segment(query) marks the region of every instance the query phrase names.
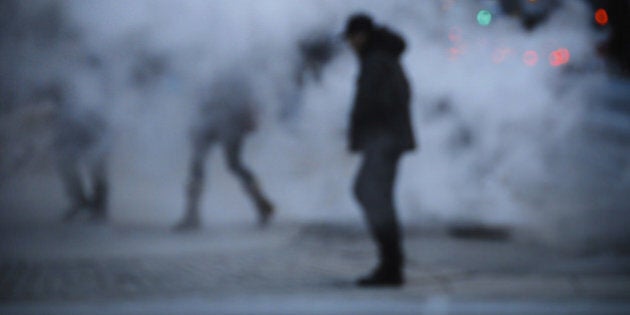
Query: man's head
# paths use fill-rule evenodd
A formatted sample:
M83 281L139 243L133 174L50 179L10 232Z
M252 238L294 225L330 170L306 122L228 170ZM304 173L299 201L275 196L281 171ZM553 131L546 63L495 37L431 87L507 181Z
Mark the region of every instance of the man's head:
M373 22L371 17L362 13L352 15L349 18L344 32L344 36L347 42L348 42L355 52L360 53L363 49L367 43L370 35L374 27Z

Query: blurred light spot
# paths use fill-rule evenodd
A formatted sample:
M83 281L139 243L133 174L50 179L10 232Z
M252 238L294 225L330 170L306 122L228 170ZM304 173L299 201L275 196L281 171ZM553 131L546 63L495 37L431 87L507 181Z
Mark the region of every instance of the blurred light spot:
M501 47L503 48L497 48L493 53L492 57L492 61L497 64L501 63L506 60L508 56L512 53L512 49L505 47Z
M549 56L549 61L552 66L557 67L568 63L570 59L570 53L568 49L564 48L560 48L551 52Z
M461 41L462 37L461 33L461 29L457 27L452 27L449 32L448 37L450 41L456 43Z
M463 54L463 50L461 48L457 47L451 47L449 50L449 58L450 60L454 60L458 58L459 56Z
M595 20L599 25L603 26L607 24L608 24L609 18L606 10L602 8L599 9L595 11Z
M487 10L480 10L477 15L477 20L479 24L483 26L487 26L491 23L492 19L492 14Z
M531 67L536 65L538 63L539 59L538 53L537 52L532 50L528 50L523 53L522 61L523 59L523 61L526 65Z
M455 0L442 0L442 9L443 11L447 11L451 9L455 3Z

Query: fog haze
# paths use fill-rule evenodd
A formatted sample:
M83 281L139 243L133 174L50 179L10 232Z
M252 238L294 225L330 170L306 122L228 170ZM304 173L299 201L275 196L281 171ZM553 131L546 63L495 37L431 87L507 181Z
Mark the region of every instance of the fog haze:
M591 137L587 118L610 84L594 48L599 35L592 28L587 4L568 0L535 31L526 32L517 19L498 15L489 27L478 26L475 16L484 1L381 1L269 0L265 1L71 0L6 1L3 5L14 17L2 21L2 69L12 77L0 80L2 94L1 121L3 148L1 153L0 214L1 222L26 224L58 220L66 204L50 151L50 133L45 106L33 105L32 96L41 85L63 81L74 109L95 111L108 122L110 144L111 219L114 223L171 225L182 213L190 149L189 131L206 87L226 65L235 65L248 76L257 96L258 130L248 138L244 157L277 207L278 221L323 221L360 223L362 219L349 189L360 158L346 152L346 128L358 66L348 47L343 46L323 71L321 81L307 76L302 92L294 91L293 67L299 60L297 44L311 34L325 34L337 41L348 15L359 10L373 15L376 20L402 33L409 45L402 59L413 88L412 112L420 150L406 156L401 165L396 197L403 223L431 226L457 222L504 224L532 231L543 241L564 244L605 244L627 239L629 196L628 145ZM226 169L222 155L214 151L208 160L208 184L202 202L204 222L209 226L254 221L254 209ZM571 51L571 64L564 67L550 67L547 52L563 47ZM529 50L540 52L539 61L532 67L523 64L522 54ZM603 125L615 124L606 115Z

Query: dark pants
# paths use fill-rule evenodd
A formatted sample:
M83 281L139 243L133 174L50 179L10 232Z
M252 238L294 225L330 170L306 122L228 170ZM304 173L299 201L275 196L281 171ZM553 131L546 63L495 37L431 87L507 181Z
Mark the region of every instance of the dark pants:
M58 162L58 166L63 184L71 204L63 218L67 220L71 219L76 215L84 208L91 209L94 218L103 219L107 216L107 212L108 183L107 181L105 159L101 158L93 163L87 163L89 181L87 189L85 189L81 179L81 160L77 157L62 157Z
M187 190L187 202L186 211L183 222L198 222L200 219L199 202L204 186L205 175L204 168L204 162L212 145L220 143L223 147L225 156L225 160L230 170L240 181L247 194L252 200L261 216L268 215L271 210L272 205L264 195L256 179L253 174L243 163L241 159L245 135L239 135L225 139L209 136L195 138L194 149L190 169L190 175Z
M403 264L403 255L401 245L401 233L394 204L394 186L398 163L402 153L386 139L380 139L367 145L363 151L363 161L354 185L354 193L362 208L371 233L378 247L380 262L380 268L401 268Z

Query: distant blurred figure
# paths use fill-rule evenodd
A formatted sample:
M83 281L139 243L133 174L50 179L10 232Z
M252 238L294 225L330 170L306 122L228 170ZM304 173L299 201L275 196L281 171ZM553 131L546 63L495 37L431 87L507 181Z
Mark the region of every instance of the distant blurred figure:
M258 212L259 222L263 225L267 224L274 211L273 206L267 197L263 193L253 173L242 163L242 149L246 136L256 129L255 101L252 89L247 78L239 76L238 72L228 72L218 77L211 85L207 95L203 101L200 114L193 126L192 135L193 152L190 166L185 213L183 219L176 226L177 230L199 229L201 223L200 219L199 206L200 197L203 191L205 177L204 166L205 159L213 145L220 144L223 148L228 167L240 181L248 195L254 203Z
M415 149L416 144L411 124L410 111L410 87L400 63L400 57L407 46L401 36L384 27L375 26L371 17L363 14L355 14L349 18L344 34L347 41L360 59L360 69L351 117L349 132L349 144L351 152L359 152L363 154L363 161L354 185L355 195L362 208L372 235L378 246L379 254L379 264L373 272L357 282L358 286L401 286L404 282L403 270L404 258L401 237L401 230L396 215L393 192L398 162L403 153Z
M547 0L543 1L531 0L500 0L499 2L503 12L509 15L514 16L519 18L524 29L528 31L533 31L539 26L546 22L549 17L557 8L561 6L561 1L557 0Z
M280 100L280 107L279 118L285 124L290 126L298 120L302 106L301 98L304 90L309 83L321 83L323 70L324 66L333 60L339 51L343 43L325 32L320 30L308 33L300 38L297 43L297 57L293 62L290 77L285 78L284 84L277 84L276 93Z
M74 218L83 211L87 211L93 220L105 220L107 216L108 196L108 185L106 169L106 162L108 150L105 121L98 112L72 105L65 90L60 85L52 84L37 93L37 101L45 103L52 107L53 141L53 149L61 179L68 197L70 204L63 217L67 221ZM87 178L87 183L84 183L83 177Z
M202 101L200 112L192 127L192 138L193 152L189 172L184 216L174 228L179 231L197 229L201 226L199 203L205 180L204 162L211 148L216 145L222 145L227 164L232 173L238 178L248 196L256 207L259 224L266 227L274 213L274 206L263 192L258 181L250 169L243 164L242 157L243 147L246 137L257 128L258 116L257 109L262 105L255 92L253 75L249 74L238 66L228 67L217 73ZM318 82L324 65L330 61L337 49L329 37L318 34L302 39L298 44L298 59L287 79L288 84L277 91L282 101L280 117L288 120L298 109L299 95L305 87L307 79L310 75Z

